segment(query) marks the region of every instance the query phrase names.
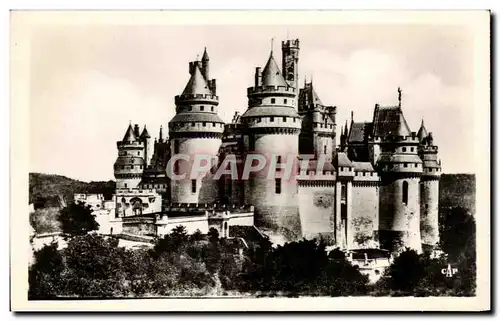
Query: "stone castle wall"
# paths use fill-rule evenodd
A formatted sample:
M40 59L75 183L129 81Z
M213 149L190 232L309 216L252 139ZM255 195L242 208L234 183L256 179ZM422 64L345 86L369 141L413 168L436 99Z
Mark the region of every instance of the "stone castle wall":
M379 235L381 247L386 249L395 250L399 250L405 247L409 247L421 253L420 220L420 203L419 186L420 178L405 178L383 183L380 188L380 216ZM403 203L403 183L408 182L408 199L407 204Z
M427 180L423 179L421 183L420 195L421 199L421 219L420 223L421 231L422 243L426 245L434 245L438 243L439 239L439 226L438 222L439 218L439 180Z
M379 210L379 186L371 185L355 182L353 182L352 194L352 215L350 223L350 235L352 248L369 248L378 247Z
M298 191L298 195L300 218L302 232L302 236L308 239L323 237L322 238L334 239L335 220L334 222L335 208L335 191L333 186L299 186Z

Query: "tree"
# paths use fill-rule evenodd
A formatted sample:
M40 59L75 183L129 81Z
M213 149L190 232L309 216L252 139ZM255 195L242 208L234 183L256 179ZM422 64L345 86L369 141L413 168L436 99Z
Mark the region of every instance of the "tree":
M413 291L414 289L424 276L424 267L418 253L412 249L406 248L399 256L395 258L393 263L390 265L388 273L390 280L390 285L393 290L399 290L407 292Z
M60 211L59 219L63 233L74 235L83 235L93 230L97 230L99 228L99 224L96 221L90 206L86 206L81 202L76 203L71 203Z
M455 261L465 257L468 251L473 249L475 253L475 221L473 216L468 213L467 209L460 207L454 207L441 213L442 219L440 226L440 245L442 250L447 253L450 259Z
M35 252L35 262L29 269L28 281L29 281L28 299L32 300L54 298L60 293L60 275L63 268L63 259L57 249L57 242L46 246Z
M67 248L63 250L67 269L62 276L65 285L63 293L67 295L77 295L83 297L110 297L124 294L127 275L126 267L130 267L130 262L127 258L131 257L125 248L118 247L118 240L113 238L107 238L97 234L88 234L74 237L68 242Z

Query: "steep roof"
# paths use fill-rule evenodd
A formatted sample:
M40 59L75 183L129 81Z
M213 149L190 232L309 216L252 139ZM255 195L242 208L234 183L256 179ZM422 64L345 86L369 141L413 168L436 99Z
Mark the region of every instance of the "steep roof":
M189 113L180 113L176 115L171 119L170 123L177 122L191 122L195 121L200 122L207 122L224 123L222 119L216 114L212 113L198 112L191 112Z
M138 138L135 135L134 130L131 124L129 124L128 128L122 140L124 142L131 142L136 140Z
M358 122L352 122L348 137L348 142L365 142L369 132L371 131L372 123L362 122L356 123Z
M411 132L402 112L401 108L399 106L393 107L383 107L377 106L374 111L373 130L373 136L380 137L385 137L390 135L401 136L410 136Z
M266 65L263 70L262 75L262 86L287 86L287 84L281 73L277 64L273 57L272 52L268 60Z
M208 61L209 59L209 57L205 46L204 51L202 58L202 61Z
M192 75L185 88L182 93L182 95L197 94L202 94L211 95L213 94L209 88L207 83L200 70L198 65L196 64Z
M372 164L369 162L357 162L353 161L352 163L355 171L366 172L373 172L374 170Z
M336 154L336 156L334 162L337 166L338 167L353 167L353 165L352 163L347 156L346 153L340 152Z
M312 82L305 84L304 88L300 90L299 97L299 106L306 106L311 104L318 105L323 105L319 97L315 91Z
M428 136L428 133L424 125L424 121L422 120L421 126L419 130L417 135L419 139L420 143L421 142Z
M144 126L144 128L140 136L140 138L149 138L151 137L148 132L146 126Z

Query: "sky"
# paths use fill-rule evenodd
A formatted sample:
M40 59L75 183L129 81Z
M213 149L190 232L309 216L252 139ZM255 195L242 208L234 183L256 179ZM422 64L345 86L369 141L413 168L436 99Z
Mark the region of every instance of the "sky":
M296 26L274 25L231 26L225 25L149 25L42 26L31 33L30 86L30 171L62 175L86 181L113 179L113 164L117 156L116 142L122 138L130 121L147 127L152 137L157 137L160 125L167 129L169 121L175 113L174 96L180 94L189 79L188 63L201 56L206 46L210 59L210 76L217 79L217 93L220 98L219 115L228 123L235 111L244 112L247 106L246 89L253 85L255 67L265 65L274 39L274 55L281 64L281 40L298 38L300 42L299 65L299 84L303 84L304 78L311 79L323 104L337 106L337 133L354 112L354 121L372 121L374 104L397 105L398 85L402 90L402 109L411 130L417 132L423 119L438 146L444 173L472 173L476 171L474 157L474 64L472 33L458 25L352 25L304 25Z

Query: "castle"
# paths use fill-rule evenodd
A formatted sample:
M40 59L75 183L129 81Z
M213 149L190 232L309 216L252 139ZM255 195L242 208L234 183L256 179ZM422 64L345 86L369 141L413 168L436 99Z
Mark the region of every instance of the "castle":
M175 97L176 114L168 124L168 137L164 137L163 127L153 142L146 128L129 125L122 140L117 142L118 157L114 165L116 182L115 209L110 223L115 232L160 236L183 224L190 234L199 229L204 234L213 226L224 236L236 235L242 226L254 227L272 238L288 241L304 238L322 238L331 245L346 249L380 248L394 251L409 247L421 252L423 247L432 248L438 241L438 195L441 166L431 133L426 130L423 121L418 132L411 132L403 114L400 88L398 103L393 106L376 105L371 122L355 122L351 115L351 123L341 127L340 143L337 147L336 106L323 105L311 81L299 89L299 40L282 41L282 60L280 69L272 51L264 68L256 67L254 85L247 89L248 107L242 115L236 113L231 123L225 124L218 115L219 102L216 80L210 78L210 60L205 48L201 60L188 63L190 78L181 94ZM205 174L194 177L185 175L180 179L171 179L173 175L189 174L193 163L182 155L212 155ZM267 161L268 166L261 168L255 165L247 180L241 176L250 155L262 155ZM217 177L217 168L225 168L231 164L235 166ZM272 169L276 176L267 175ZM293 172L287 178L286 171ZM300 163L300 167L289 165Z

